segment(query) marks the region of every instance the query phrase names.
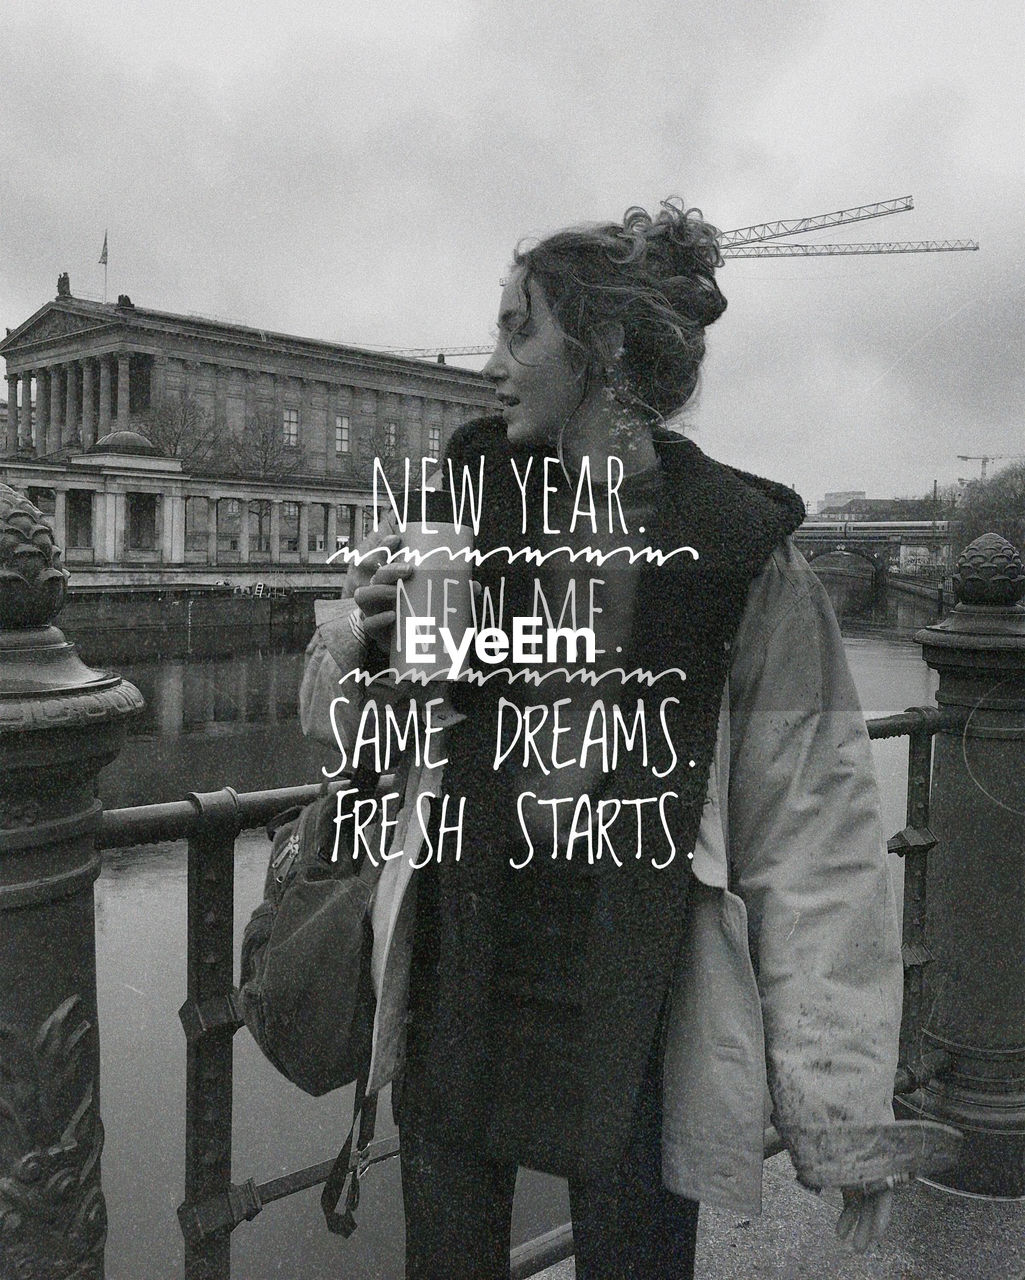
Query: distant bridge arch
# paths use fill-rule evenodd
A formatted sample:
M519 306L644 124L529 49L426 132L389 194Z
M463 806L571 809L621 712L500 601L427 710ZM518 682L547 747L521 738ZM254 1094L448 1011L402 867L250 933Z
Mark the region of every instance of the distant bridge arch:
M798 545L809 564L825 556L837 555L852 556L867 562L872 568L873 589L878 593L885 591L889 576L888 556L885 547L878 549L858 545L848 546L844 544L818 545L809 545L803 541Z

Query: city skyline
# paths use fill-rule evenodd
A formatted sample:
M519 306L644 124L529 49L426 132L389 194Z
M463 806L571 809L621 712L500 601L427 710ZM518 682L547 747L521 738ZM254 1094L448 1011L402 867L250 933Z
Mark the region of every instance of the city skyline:
M811 505L829 489L914 497L979 471L956 455L1021 453L1024 354L1021 251L1011 221L1025 194L1015 139L1025 108L1019 83L1025 32L1016 6L994 3L969 25L953 3L789 5L783 12L733 0L695 22L667 2L501 6L452 0L424 9L390 0L372 9L304 4L285 25L267 5L124 7L14 2L6 10L9 58L0 97L6 125L0 143L4 254L0 263L0 322L13 329L52 296L57 272L69 270L75 296L103 296L102 244L109 235L109 298L127 292L138 306L205 315L327 341L380 346L484 345L494 322L500 280L518 238L680 193L723 228L913 194L916 211L811 238L821 240L977 238L980 253L728 262L719 275L730 308L712 330L701 392L682 422L712 456L795 485Z

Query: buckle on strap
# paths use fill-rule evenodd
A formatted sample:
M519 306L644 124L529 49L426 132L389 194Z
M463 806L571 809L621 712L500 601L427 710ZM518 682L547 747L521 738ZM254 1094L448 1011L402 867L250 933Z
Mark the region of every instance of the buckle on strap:
M222 1028L229 1028L233 1034L244 1023L238 991L234 987L226 994L209 998L197 1004L194 1000L186 1000L178 1011L187 1043L193 1045L208 1032Z

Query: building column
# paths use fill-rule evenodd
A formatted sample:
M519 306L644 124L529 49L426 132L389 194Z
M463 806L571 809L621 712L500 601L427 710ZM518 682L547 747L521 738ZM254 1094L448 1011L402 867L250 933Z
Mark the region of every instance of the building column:
M166 392L167 356L158 355L154 357L150 372L150 408L155 411L164 404Z
M117 357L117 430L129 430L130 390L129 365L129 357L127 353L119 353Z
M310 503L301 501L298 505L298 551L300 564L309 564L310 511Z
M185 542L186 502L185 496L176 494L168 497L170 522L171 526L170 545L170 561L175 564L182 564L185 560Z
M250 559L250 511L248 499L240 499L240 517L238 547L240 564L247 564Z
M94 544L96 559L103 563L118 563L117 544L117 500L120 496L123 517L124 495L118 495L112 491L97 492L94 498L94 527L95 531Z
M105 537L106 501L104 492L96 491L92 496L91 537L94 563L99 563L105 561Z
M336 503L332 502L327 505L325 544L325 558L328 563L334 563L331 558L335 553L337 542L337 523L338 509Z
M207 564L215 567L218 562L218 526L217 522L218 506L216 498L207 496L207 503Z
M111 356L104 355L99 358L100 374L100 393L98 439L110 433L111 427Z
M32 386L33 370L27 369L21 374L22 395L21 418L21 430L23 442L26 448L33 449L35 444L33 429Z
M37 371L36 411L37 429L40 440L42 453L50 453L55 451L56 446L52 438L51 417L50 372L48 368L44 368Z
M280 564L280 523L281 501L272 500L270 515L270 562L275 565Z
M64 431L62 435L61 445L69 444L79 437L78 414L78 387L76 362L72 362L65 366L66 388L66 405Z
M83 450L87 450L95 441L95 389L96 361L90 358L83 361L83 391L81 441Z
M66 553L67 543L66 502L66 491L62 489L55 489L54 493L55 499L55 505L53 523L53 533L55 543L62 553Z
M10 453L16 452L20 444L19 427L19 407L18 403L19 381L19 374L8 374L8 417L6 451Z
M113 551L112 560L117 564L124 563L127 547L127 496L125 491L115 491L108 494L108 545L112 544Z
M54 442L54 450L59 449L64 432L63 427L65 420L65 402L66 394L64 380L66 376L66 368L61 365L55 365L50 368L50 392L49 396L50 410L50 429Z

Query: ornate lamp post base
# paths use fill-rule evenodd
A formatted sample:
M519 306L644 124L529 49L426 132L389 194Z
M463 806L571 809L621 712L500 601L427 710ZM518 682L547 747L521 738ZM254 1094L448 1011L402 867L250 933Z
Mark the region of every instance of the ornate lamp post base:
M106 1214L99 1173L103 1134L99 1111L99 1073L93 885L100 866L94 839L101 807L96 797L96 775L120 751L128 721L143 707L140 693L120 677L90 670L51 621L63 603L66 578L50 530L35 507L9 487L0 485L0 945L4 972L0 988L0 1274L24 1280L102 1277Z
M938 704L959 712L965 727L939 733L935 744L930 825L939 842L927 871L927 936L934 961L927 972L930 1015L924 1038L950 1054L950 1069L900 1104L904 1114L951 1123L966 1135L961 1157L954 1169L933 1179L942 1186L992 1197L1025 1198L1025 763L1025 580L1025 569L1015 548L993 533L973 541L959 559L954 585L959 603L947 619L918 633L926 662L939 672Z

